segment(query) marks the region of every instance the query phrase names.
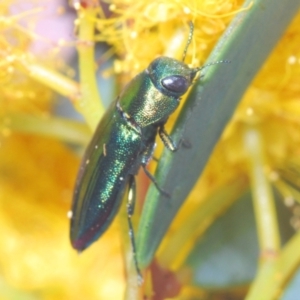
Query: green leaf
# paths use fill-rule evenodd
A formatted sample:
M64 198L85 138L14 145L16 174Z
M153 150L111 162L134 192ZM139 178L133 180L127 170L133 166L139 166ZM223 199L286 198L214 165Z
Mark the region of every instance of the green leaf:
M171 222L200 175L221 135L224 128L233 114L236 107L253 78L278 41L300 6L300 0L262 0L254 1L251 9L237 15L220 40L206 63L222 60L230 60L231 64L221 64L207 68L199 81L195 84L179 118L176 123L172 133L172 138L177 141L183 138L192 144L190 149L182 148L174 154L166 148L159 162L155 176L163 189L171 193L171 198L167 199L157 191L153 184L149 189L143 209L137 237L138 258L141 266L145 267L152 261L154 254ZM245 6L249 5L250 1L246 1Z

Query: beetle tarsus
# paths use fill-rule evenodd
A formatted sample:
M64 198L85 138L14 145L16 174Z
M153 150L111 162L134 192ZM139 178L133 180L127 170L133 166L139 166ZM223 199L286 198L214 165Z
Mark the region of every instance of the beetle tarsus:
M181 147L181 146L186 149L188 149L192 148L192 145L190 141L186 139L182 138L179 142L179 146L177 147Z

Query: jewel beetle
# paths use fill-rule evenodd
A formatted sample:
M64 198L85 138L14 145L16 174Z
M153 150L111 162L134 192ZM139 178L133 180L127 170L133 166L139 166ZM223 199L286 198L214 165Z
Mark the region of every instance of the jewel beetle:
M135 175L141 166L161 193L165 193L159 186L155 179L146 169L147 164L152 157L155 144L155 139L158 134L166 147L172 151L176 151L176 146L165 130L164 126L169 116L175 111L179 104L181 96L185 94L200 70L205 67L191 68L183 62L193 34L193 24L190 22L190 32L187 44L185 48L182 61L167 57L159 57L150 63L148 67L129 82L122 92L110 106L101 120L85 152L80 168L75 186L72 208L70 234L72 246L79 251L86 249L102 235L111 223L117 213L126 190L127 192L127 207L129 230L136 269L140 277L141 276L136 257L136 252L131 218L134 209L135 193Z

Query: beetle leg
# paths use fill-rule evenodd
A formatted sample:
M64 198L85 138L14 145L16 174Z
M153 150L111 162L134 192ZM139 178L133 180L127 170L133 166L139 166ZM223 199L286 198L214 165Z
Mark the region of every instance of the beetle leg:
M176 146L171 138L167 133L165 130L164 125L161 125L158 132L161 139L164 144L169 150L173 152L177 151L178 147Z
M176 146L175 144L171 138L167 133L165 130L164 126L160 126L158 132L160 137L164 144L170 151L175 152L179 149L180 146L182 146L187 149L191 148L191 143L187 140L183 139L183 138L179 140L179 142Z
M142 164L143 169L148 178L152 181L155 186L160 193L169 198L170 198L170 194L161 188L154 177L147 169L145 164Z
M150 143L144 150L141 157L141 166L142 166L144 171L147 176L153 183L159 192L169 198L170 196L170 194L165 191L161 188L160 187L153 175L148 171L146 167L149 161L153 158L153 155L156 145L153 141L153 143Z
M143 283L143 277L140 270L137 258L137 253L135 239L132 221L132 216L134 212L136 195L136 186L135 179L133 175L129 175L128 185L127 206L127 216L129 228L129 235L132 249L134 262L136 270L138 274L138 281L140 285Z

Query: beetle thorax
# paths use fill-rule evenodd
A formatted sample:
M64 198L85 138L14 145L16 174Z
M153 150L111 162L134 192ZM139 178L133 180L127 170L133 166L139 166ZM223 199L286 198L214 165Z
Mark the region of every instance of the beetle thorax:
M191 85L196 74L195 69L191 69L184 63L168 57L159 57L151 63L147 69L135 77L126 87L120 95L121 107L141 128L160 122L168 118L169 115L172 114L179 104L180 97L186 92Z
M167 96L165 95L155 87L148 74L144 71L138 75L128 84L119 97L120 101L120 105L123 111L127 113L141 128L160 122L168 117L178 107L179 101L179 97Z

